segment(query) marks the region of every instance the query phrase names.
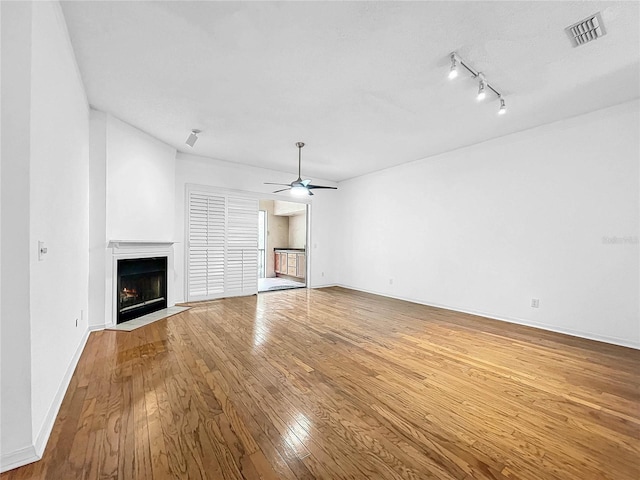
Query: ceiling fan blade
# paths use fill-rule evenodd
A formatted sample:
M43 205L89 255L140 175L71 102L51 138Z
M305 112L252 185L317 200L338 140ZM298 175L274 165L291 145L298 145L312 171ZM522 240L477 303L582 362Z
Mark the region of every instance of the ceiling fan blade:
M314 185L307 185L307 188L310 189L337 189L337 187L326 186Z
M276 183L268 182L264 182L264 184L269 185L273 185L286 186L290 186L290 184Z
M290 187L288 188L287 188L279 190L272 192L273 193L277 193L289 190L292 188Z
M303 186L307 187L311 182L311 180L309 179L307 179L300 182Z

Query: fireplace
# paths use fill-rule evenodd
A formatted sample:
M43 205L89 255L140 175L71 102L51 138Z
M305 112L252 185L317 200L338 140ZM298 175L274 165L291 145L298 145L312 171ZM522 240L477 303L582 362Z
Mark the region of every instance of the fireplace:
M152 257L148 258L120 259L117 262L117 297L116 301L117 311L117 324L121 323L167 307L167 257Z

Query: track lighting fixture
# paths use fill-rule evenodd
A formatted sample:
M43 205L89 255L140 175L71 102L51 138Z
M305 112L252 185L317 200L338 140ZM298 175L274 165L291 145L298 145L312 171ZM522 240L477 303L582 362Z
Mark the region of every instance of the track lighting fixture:
M477 100L480 101L484 100L486 97L486 83L484 79L484 77L480 72L479 76L480 80L479 81L479 85L478 89Z
M458 62L455 53L451 53L451 64L450 71L448 77L449 79L453 79L457 77L458 75L458 71L457 66Z
M202 132L201 131L197 129L193 129L185 142L187 145L193 148L195 144L198 139L198 134Z
M504 99L501 97L499 98L500 102L500 107L498 113L498 114L502 115L506 113L506 105Z
M455 79L458 75L459 66L463 67L476 79L478 79L478 87L477 100L481 101L485 99L489 90L493 92L496 95L500 102L500 107L498 113L502 115L506 113L506 105L501 93L494 88L486 79L483 73L477 71L459 57L455 51L450 54L451 64L448 79Z

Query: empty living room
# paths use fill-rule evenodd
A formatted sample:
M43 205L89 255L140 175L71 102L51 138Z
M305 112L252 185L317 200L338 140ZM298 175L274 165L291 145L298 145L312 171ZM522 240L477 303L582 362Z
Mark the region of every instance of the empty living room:
M628 1L116 1L0 1L0 477L4 480L281 480L342 479L481 480L639 480L640 469L640 3Z

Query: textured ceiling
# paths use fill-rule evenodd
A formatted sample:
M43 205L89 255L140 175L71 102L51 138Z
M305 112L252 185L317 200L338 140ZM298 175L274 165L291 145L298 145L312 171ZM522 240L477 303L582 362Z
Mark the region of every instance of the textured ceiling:
M296 141L304 141L302 176L338 181L633 99L640 95L640 15L638 2L194 2L76 2L63 2L63 9L90 103L186 152L251 165L292 172L297 171ZM455 50L504 94L509 108L507 115L497 116L498 102L492 97L482 103L475 100L477 84L467 75L448 81L449 53ZM600 10L608 33L599 40L573 49L564 28ZM203 131L193 150L183 143L192 127Z

